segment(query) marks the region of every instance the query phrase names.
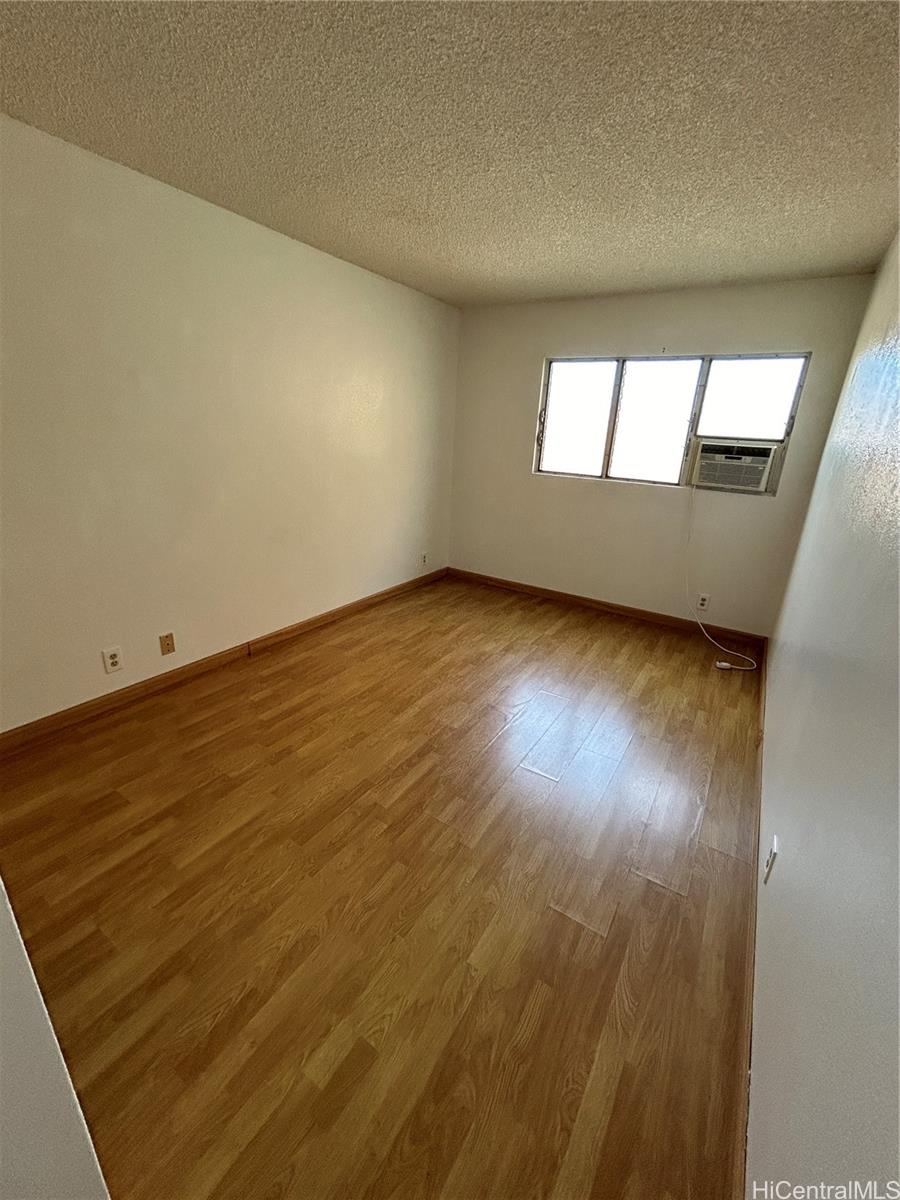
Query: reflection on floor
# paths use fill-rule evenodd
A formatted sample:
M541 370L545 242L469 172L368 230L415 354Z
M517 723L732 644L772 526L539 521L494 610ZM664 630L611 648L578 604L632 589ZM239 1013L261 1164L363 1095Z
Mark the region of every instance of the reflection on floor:
M115 1200L242 1200L356 1198L718 1200L728 1194L738 1148L745 1057L746 959L756 798L757 675L716 672L710 647L697 635L456 581L443 580L70 732L8 764L1 868Z

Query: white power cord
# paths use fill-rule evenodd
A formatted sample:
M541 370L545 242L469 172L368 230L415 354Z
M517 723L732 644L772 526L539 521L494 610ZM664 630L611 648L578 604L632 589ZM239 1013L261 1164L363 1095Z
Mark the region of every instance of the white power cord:
M709 634L702 621L691 599L690 582L690 552L693 530L695 486L690 485L690 491L687 533L684 554L684 577L685 599L701 631L710 643L725 653L744 660L750 666L744 666L724 660L716 660L715 665L718 670L752 671L757 669L757 662L751 657L734 650L730 650L722 645Z

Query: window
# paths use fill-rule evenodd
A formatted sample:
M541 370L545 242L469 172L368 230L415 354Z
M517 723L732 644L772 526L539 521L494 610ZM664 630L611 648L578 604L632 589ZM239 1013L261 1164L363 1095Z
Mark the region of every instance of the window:
M617 369L616 360L559 360L550 364L541 443L540 469L549 472L601 476Z
M785 436L806 359L803 355L777 358L715 358L711 361L698 428L699 436L757 440L781 441Z
M709 438L788 443L809 356L805 354L757 356L708 356L614 359L551 359L538 426L536 468L540 472L676 485L686 483L690 443L695 435Z
M681 473L683 457L702 360L696 359L631 360L625 361L608 475L614 478L677 484Z

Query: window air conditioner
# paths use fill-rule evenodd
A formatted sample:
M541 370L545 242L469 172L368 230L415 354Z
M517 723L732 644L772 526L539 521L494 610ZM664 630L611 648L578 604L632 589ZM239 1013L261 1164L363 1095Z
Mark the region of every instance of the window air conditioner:
M781 442L746 441L697 437L693 469L691 481L694 486L706 489L750 493L766 493L770 479L775 482L775 474Z

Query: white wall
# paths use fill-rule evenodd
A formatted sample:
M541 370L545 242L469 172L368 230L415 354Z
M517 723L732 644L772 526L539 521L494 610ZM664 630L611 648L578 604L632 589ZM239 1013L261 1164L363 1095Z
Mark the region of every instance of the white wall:
M107 1200L108 1195L80 1109L4 889L0 881L0 1200Z
M761 855L777 833L781 850L769 882L759 893L748 1163L748 1197L753 1179L790 1179L797 1183L898 1178L898 693L897 447L900 346L897 311L898 259L896 241L878 278L823 457L771 651L763 760Z
M12 727L446 565L458 314L454 309L4 117L0 120L3 476L2 727ZM114 676L103 675L100 650L121 644L126 667ZM177 654L161 659L157 635L172 630Z
M762 635L772 631L824 440L871 283L871 276L747 286L712 288L581 301L525 304L465 311L460 352L451 562L462 568L663 613L690 616L684 599L683 560L689 490L643 484L532 475L533 449L544 357L560 356L737 353L812 350L812 360L777 497L697 493L692 559L692 591L711 593L711 622Z

